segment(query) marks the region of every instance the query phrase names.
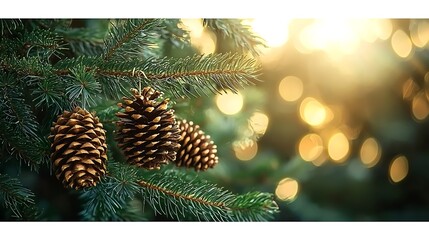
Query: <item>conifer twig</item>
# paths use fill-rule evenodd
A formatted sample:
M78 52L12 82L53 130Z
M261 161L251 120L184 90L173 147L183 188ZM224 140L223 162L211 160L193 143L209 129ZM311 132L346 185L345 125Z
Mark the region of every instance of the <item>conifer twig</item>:
M187 218L209 221L265 221L273 217L273 214L278 211L278 207L271 194L255 192L242 195L236 195L213 184L201 179L193 178L177 171L171 170L162 174L156 173L145 180L138 180L137 182L142 188L142 193L143 197L155 211L166 214L171 217L176 219Z

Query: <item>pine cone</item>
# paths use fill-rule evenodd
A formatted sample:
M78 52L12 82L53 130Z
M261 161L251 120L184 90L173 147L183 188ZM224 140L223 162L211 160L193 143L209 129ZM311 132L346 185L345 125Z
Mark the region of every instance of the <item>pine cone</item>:
M160 165L176 160L177 149L181 146L178 143L180 132L177 126L173 109L166 110L169 99L165 99L160 102L156 99L163 94L149 87L145 87L140 95L136 89L131 89L134 96L132 100L123 96L123 103L118 103L118 106L126 110L115 115L121 119L117 123L118 130L117 135L118 146L122 149L129 163L147 169L160 169Z
M60 180L65 187L73 188L77 190L84 188L95 186L102 176L106 174L107 150L107 146L105 142L105 131L102 124L99 121L98 117L94 117L91 113L77 106L72 112L64 111L53 124L49 138L52 142L51 147L51 159L53 163L54 172L58 180Z
M181 137L179 142L181 146L178 152L176 163L177 166L184 166L189 168L193 167L197 171L201 170L204 171L209 168L213 168L218 162L217 151L217 147L210 139L210 135L205 135L198 125L194 125L192 121L188 122L185 120L181 120L178 124L181 131Z

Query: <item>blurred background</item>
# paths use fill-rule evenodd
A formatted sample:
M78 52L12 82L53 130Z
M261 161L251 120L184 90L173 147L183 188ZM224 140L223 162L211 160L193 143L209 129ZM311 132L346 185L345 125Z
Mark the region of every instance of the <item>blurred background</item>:
M203 126L204 130L209 133L218 145L220 162L215 169L201 174L236 192L255 190L273 192L281 210L275 221L324 221L429 220L429 130L428 126L429 104L429 20L421 19L262 19L245 20L254 32L266 40L267 48L261 49L260 61L262 66L261 81L235 94L230 93L210 98L198 99L182 109L178 103L178 114L185 111L188 116L194 114L194 121ZM191 31L191 40L194 47L202 53L207 53L228 51L228 43L217 35L204 29L200 19L182 19L183 26Z

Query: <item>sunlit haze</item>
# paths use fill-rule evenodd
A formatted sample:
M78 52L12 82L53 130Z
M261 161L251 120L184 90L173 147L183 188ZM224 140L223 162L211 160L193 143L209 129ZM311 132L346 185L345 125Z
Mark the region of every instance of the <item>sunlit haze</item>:
M429 120L429 21L418 19L354 19L340 18L306 19L270 18L243 19L254 34L265 40L266 47L256 46L261 51L257 62L261 64L260 79L254 86L265 90L262 96L252 91L241 90L238 94L230 92L216 96L216 108L225 119L232 118L236 121L240 115L247 120L249 134L240 134L236 140L227 144L240 164L270 165L278 168L274 182L268 184L268 172L261 173L260 179L272 189L277 199L288 202L294 211L307 214L303 219L313 219L311 214L303 208L311 202L313 211L323 211L323 204L317 203L312 191L320 191L320 196L336 195L334 201L342 201L344 197L332 185L348 189L340 184L351 184L364 195L385 192L375 189L387 184L396 190L415 179L417 169L427 167L424 163L417 161L425 159L428 147L427 124ZM201 22L196 20L183 20L184 25L196 32L190 35L192 42L201 53L216 52L217 39L201 27ZM278 149L278 162L273 163L272 149ZM361 218L366 219L363 212ZM365 191L360 189L373 189Z

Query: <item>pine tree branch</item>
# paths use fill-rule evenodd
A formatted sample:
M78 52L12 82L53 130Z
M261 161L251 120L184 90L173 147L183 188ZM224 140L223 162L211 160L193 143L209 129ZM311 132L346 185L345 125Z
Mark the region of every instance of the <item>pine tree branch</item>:
M47 77L52 76L54 72L51 64L41 61L36 55L31 57L25 57L21 58L11 57L7 57L0 59L0 70L3 70L5 72L9 72L16 73L20 76L25 77ZM60 75L59 73L55 75Z
M24 160L32 169L37 170L40 164L46 161L47 157L46 146L47 148L47 142L40 137L40 128L35 116L29 105L26 104L24 100L24 95L16 76L9 74L0 74L0 133L3 143L11 157L13 156L20 160Z
M225 92L229 90L237 93L238 89L257 81L257 74L259 67L255 60L239 54L227 53L225 54L212 54L204 56L198 55L177 59L174 58L164 59L145 71L147 78L151 81L147 84L153 85L164 91L172 93L176 97L201 95L210 92L215 94Z
M12 34L15 30L23 28L23 24L21 20L19 19L0 19L0 35L2 36L6 34L7 31L10 34Z
M182 58L174 58L152 59L145 61L141 61L107 62L97 69L96 73L108 78L118 78L122 79L127 78L136 81L139 79L145 84L156 88L162 91L170 93L176 97L188 96L188 97L205 94L209 92L217 94L227 90L235 92L239 89L256 81L259 68L255 60L239 54L226 53L228 54L216 54L204 56L198 55Z
M176 170L164 169L154 172L147 172L130 165L116 162L109 157L110 162L108 166L109 176L105 177L97 186L82 192L81 197L85 202L84 209L80 214L87 220L103 220L124 219L121 213L128 212L124 209L136 194L140 193L144 201L157 212L177 220L222 221L268 221L279 210L271 194L255 192L237 196L209 182Z
M97 94L101 92L101 87L100 83L96 80L92 71L86 71L85 66L77 66L69 71L71 71L71 77L70 75L71 80L69 84L66 89L66 94L72 102L80 102L80 105L84 107L88 106L95 101L93 96L97 96Z
M70 76L72 73L70 69L76 68L77 66L87 72L91 72L99 83L101 87L101 92L107 97L113 99L118 99L125 94L129 89L130 85L130 81L135 78L132 75L132 69L124 70L129 72L129 78L124 78L125 74L119 75L115 75L109 74L109 71L103 70L106 68L111 69L115 69L119 66L123 65L128 62L122 62L114 60L105 62L102 57L97 57L81 56L76 58L63 60L54 65L55 69L54 73L60 76ZM129 64L126 66L131 67L136 65L129 66ZM142 63L141 61L137 61L138 63Z
M52 114L57 115L64 109L69 109L71 105L70 101L66 98L65 89L67 85L63 79L56 76L52 76L50 77L33 77L30 85L34 86L31 93L36 108L48 109L52 109Z
M182 195L179 193L169 189L163 188L145 181L141 180L137 182L139 183L138 184L144 188L149 188L153 190L161 192L165 194L174 198L180 198L187 201L197 202L199 204L205 205L213 207L219 207L224 208L225 204L221 202L213 202L207 201L201 198L197 198L192 195Z
M69 47L76 56L84 55L87 56L95 56L103 54L104 46L104 40L105 31L103 31L98 28L69 28L65 29L59 29L55 31L62 37L63 41L67 42Z
M164 21L165 25L165 28L161 29L161 34L160 38L164 40L165 40L165 46L169 48L173 46L178 47L176 48L180 49L184 48L186 45L190 45L190 39L189 32L186 30L176 27L181 23L181 19L168 19Z
M203 25L216 32L222 34L220 35L226 38L232 39L236 48L243 52L249 51L255 56L259 56L260 52L257 47L260 46L265 47L265 41L261 38L255 35L251 30L250 26L245 25L238 19L203 19Z
M55 31L58 29L62 29L70 27L71 21L71 19L66 19L62 18L60 19L22 19L23 24L25 29L31 31L39 29L42 30L50 30Z
M153 209L157 212L178 220L189 218L207 221L265 221L271 218L278 210L277 204L273 200L272 194L254 192L239 196L235 195L204 180L193 178L177 171L167 171L154 174L146 180L137 181L142 188L142 193L143 197Z
M8 122L10 126L14 126L13 129L18 132L22 132L24 136L32 138L38 138L38 124L35 119L36 119L29 106L25 104L23 95L22 90L16 80L16 76L4 74L0 74L0 117L3 121Z
M109 60L116 55L120 55L122 51L123 52L131 49L128 54L136 51L141 46L146 44L150 44L150 40L148 41L143 41L155 31L157 31L161 24L163 20L161 19L129 19L125 21L118 21L112 24L112 27L109 33L109 38L105 40L106 51L105 49L104 59Z
M61 40L57 33L50 30L45 30L37 29L30 32L25 31L19 35L17 41L16 39L17 45L21 48L23 52L23 56L27 57L34 56L38 57L39 59L43 59L47 61L53 56L59 57L63 54L61 51L65 49L65 45L59 40Z
M49 144L46 142L32 141L28 139L22 138L22 136L17 136L15 132L11 131L0 126L0 139L4 149L7 156L1 159L2 161L15 160L22 161L33 170L37 172L42 164L48 163L49 157Z
M0 174L0 195L3 202L4 207L11 210L14 215L14 217L21 218L24 216L23 212L29 211L34 213L34 198L35 196L33 192L27 188L24 187L18 179L10 177L6 174Z
M104 179L94 187L82 192L80 197L84 202L83 207L83 211L80 213L84 220L97 221L107 221L112 220L116 218L118 212L122 205L125 205L125 202L121 202L112 194L112 190L114 186L112 182L113 180L109 178Z
M138 192L139 188L135 182L137 178L137 170L131 167L114 161L109 151L109 161L108 168L109 174L105 177L94 187L90 189L82 191L80 198L85 201L83 207L83 211L79 214L86 220L108 221L117 220L131 220L133 219L128 219L123 214L137 218L142 218L135 213L130 215L129 214L133 210L127 208L132 207L128 204Z
M256 61L243 55L230 53L224 54L213 54L205 56L197 55L191 57L179 58L173 58L151 59L144 61L139 60L119 61L108 61L101 64L97 64L97 58L82 57L72 60L66 60L59 62L55 65L55 74L64 75L70 74L69 68L78 64L85 65L86 71L92 71L103 78L108 78L104 81L107 85L112 79L129 80L126 84L130 83L139 79L145 84L155 87L163 91L170 93L176 97L201 95L209 92L217 94L227 90L235 92L256 80L259 67Z

